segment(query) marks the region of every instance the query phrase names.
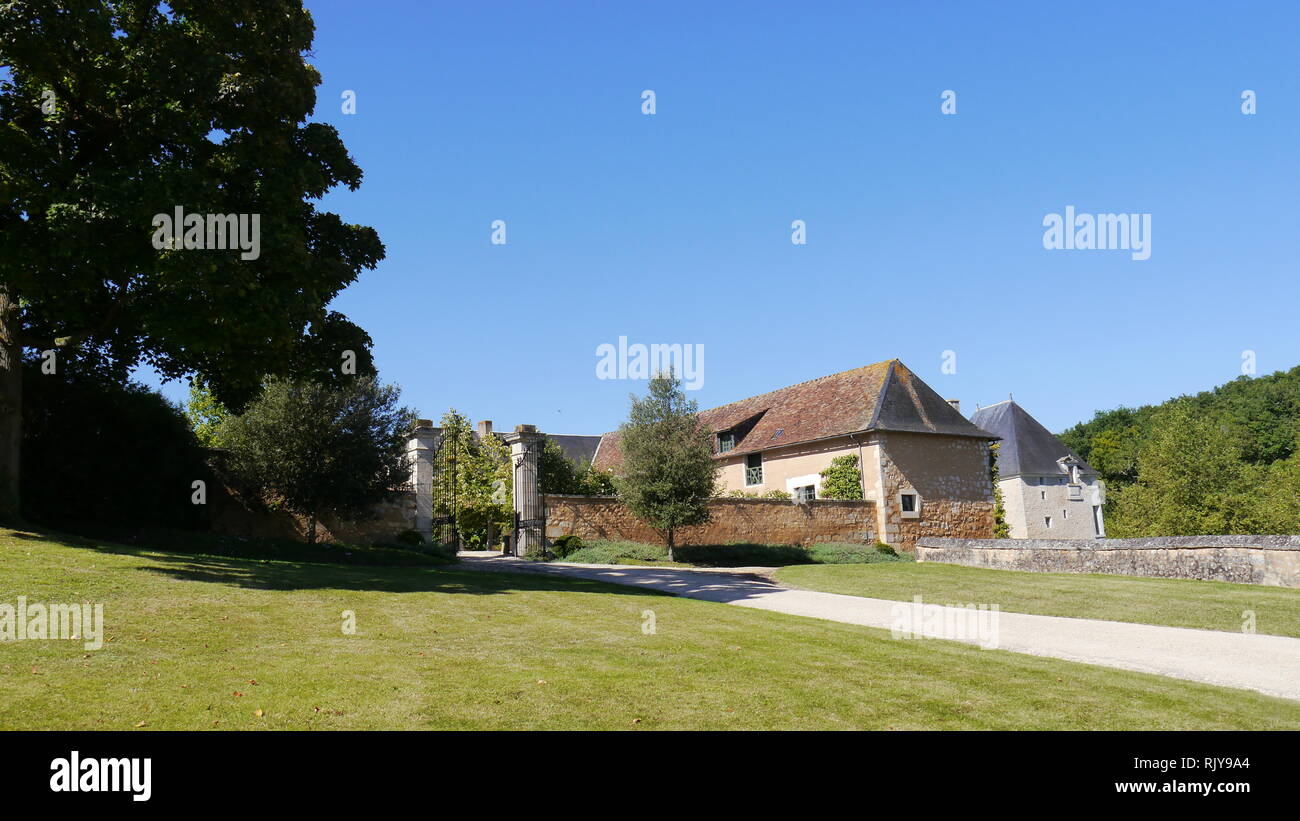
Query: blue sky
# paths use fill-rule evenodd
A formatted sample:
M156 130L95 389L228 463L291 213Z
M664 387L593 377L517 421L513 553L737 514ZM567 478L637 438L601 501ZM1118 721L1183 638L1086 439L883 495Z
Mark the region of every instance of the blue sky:
M704 345L704 385L692 394L705 408L896 356L944 396L960 398L967 413L1010 394L1053 431L1090 417L1095 410L1154 402L1228 381L1240 373L1243 350L1255 350L1260 374L1298 365L1296 185L1300 177L1300 11L1293 3L1095 3L1077 7L1038 3L544 3L308 2L318 26L313 61L323 74L316 117L335 125L366 174L361 190L329 194L323 206L379 230L388 258L333 303L372 334L382 378L403 386L405 402L435 420L450 406L503 428L526 422L555 433L597 433L617 427L641 382L596 379L596 346L619 340ZM1080 212L1149 213L1152 221L1152 257L1137 262L1122 250L1044 250L1042 218L1071 204ZM807 245L792 245L790 224L799 218L807 224ZM506 220L507 245L490 243L490 223ZM1240 113L1244 89L1256 91L1258 114ZM942 115L940 94L957 93L957 114ZM340 113L343 91L356 91L356 114ZM656 93L656 114L640 113L645 88ZM956 352L956 374L941 373L944 350Z

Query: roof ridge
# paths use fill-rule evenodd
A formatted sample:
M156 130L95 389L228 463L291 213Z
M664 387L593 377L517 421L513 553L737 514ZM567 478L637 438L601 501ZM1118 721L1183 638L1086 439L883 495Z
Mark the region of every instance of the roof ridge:
M758 399L777 393L813 383L888 364L892 373L893 363L899 362L898 358L893 358L822 376L789 385L706 409L700 413L719 410L733 405Z
M990 408L995 407L999 405L1008 403L1015 404L1014 399L1009 399L1007 400L1003 400L991 404L978 407L976 412Z
M868 422L865 430L871 430L875 428L878 422L884 403L887 390L895 375L895 362L902 364L896 359L889 361L889 366L876 397L871 418Z

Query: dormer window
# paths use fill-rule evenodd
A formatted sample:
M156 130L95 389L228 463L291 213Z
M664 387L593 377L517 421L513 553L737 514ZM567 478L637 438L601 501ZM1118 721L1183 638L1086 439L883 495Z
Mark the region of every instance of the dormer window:
M726 431L718 434L718 453L725 453L734 449L735 445L735 433L732 431Z

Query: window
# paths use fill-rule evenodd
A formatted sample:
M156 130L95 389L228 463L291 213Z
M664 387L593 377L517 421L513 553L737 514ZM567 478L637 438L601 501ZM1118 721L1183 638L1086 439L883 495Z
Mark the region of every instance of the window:
M1045 527L1050 530L1052 527L1052 518L1049 516L1044 517Z
M816 490L814 485L809 485L794 488L794 501L799 502L813 501L816 497Z
M1062 512L1062 518L1067 520L1069 516L1068 509L1063 509Z
M719 453L725 453L734 449L735 445L735 436L734 432L729 431L718 434L718 447Z
M1070 484L1068 487L1068 498L1071 500L1083 500L1083 489L1081 484Z
M902 518L908 518L912 519L919 518L920 510L920 500L918 495L914 492L903 492L898 495L898 503L900 512Z
M746 460L745 485L761 485L763 481L762 457L760 452L747 455Z
M1045 490L1040 490L1040 499L1045 500L1046 498L1046 494Z

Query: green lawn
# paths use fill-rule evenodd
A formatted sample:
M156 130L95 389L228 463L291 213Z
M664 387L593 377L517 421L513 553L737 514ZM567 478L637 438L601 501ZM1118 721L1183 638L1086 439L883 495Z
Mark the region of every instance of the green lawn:
M598 728L603 729L703 728L954 729L995 728L1300 728L1300 703L1245 692L939 641L894 641L883 631L660 595L584 581L439 568L361 567L186 555L88 546L46 536L0 531L0 602L103 602L108 640L99 651L85 651L79 641L18 641L0 645L0 729ZM356 613L356 635L341 632L343 610ZM646 610L654 610L656 633L643 633Z
M936 563L895 563L867 565L819 565L785 567L778 571L777 578L787 584L813 590L886 599L910 601L916 594L935 604L980 603L997 604L1002 611L1153 624L1237 632L1242 629L1244 611L1254 610L1257 633L1300 637L1300 589L1189 580L1143 578L1111 575L1043 573L978 568Z

